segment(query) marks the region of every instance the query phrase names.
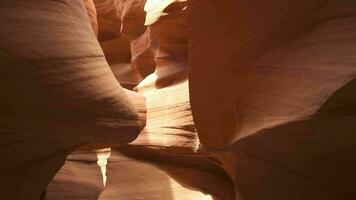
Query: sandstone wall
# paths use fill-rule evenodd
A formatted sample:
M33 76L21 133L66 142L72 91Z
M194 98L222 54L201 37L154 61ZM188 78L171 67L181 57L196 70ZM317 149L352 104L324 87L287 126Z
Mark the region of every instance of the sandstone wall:
M36 0L26 1L4 1L0 2L0 19L1 23L0 40L0 88L2 92L0 103L1 171L0 182L3 199L38 199L51 179L64 161L66 155L76 147L90 143L96 146L119 145L133 140L137 135L140 129L137 112L111 71L106 61L92 28L86 11L82 1L40 1Z
M269 1L215 0L146 0L42 1L32 0L25 2L4 1L0 3L0 19L2 26L0 33L0 88L6 94L0 101L0 132L3 164L1 168L0 188L5 188L5 195L19 199L30 196L37 200L70 151L82 145L91 148L100 146L105 147L132 142L119 148L113 148L107 166L107 186L103 187L94 152L75 153L70 156L48 189L48 199L85 197L97 199L163 198L168 200L205 199L258 199L268 200L289 199L293 200L318 199L355 199L356 167L354 134L356 117L355 59L356 43L356 3L348 0L275 0ZM119 83L137 92L123 90ZM133 142L140 128L144 128Z
M195 123L201 143L206 150L212 153L234 180L236 191L245 199L355 199L355 193L353 189L356 179L352 169L356 166L355 153L354 131L355 111L355 81L356 73L354 52L355 48L356 4L352 1L322 1L318 0L306 1L249 1L229 0L219 1L193 0L190 18L189 35L189 72L191 103Z

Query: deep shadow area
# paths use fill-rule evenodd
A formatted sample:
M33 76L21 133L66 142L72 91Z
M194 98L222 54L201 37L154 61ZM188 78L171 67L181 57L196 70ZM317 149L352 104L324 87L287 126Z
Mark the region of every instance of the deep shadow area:
M315 114L304 120L298 121L267 129L240 140L234 144L232 150L235 154L237 176L235 180L237 190L247 199L260 199L269 200L278 199L301 200L329 199L352 200L356 198L356 175L355 171L356 167L356 137L355 133L356 129L356 80L354 79L334 93Z

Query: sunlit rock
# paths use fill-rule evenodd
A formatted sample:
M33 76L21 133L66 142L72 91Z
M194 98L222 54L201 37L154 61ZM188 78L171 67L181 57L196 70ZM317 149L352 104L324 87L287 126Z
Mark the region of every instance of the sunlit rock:
M94 0L97 9L99 28L99 41L104 52L106 59L114 73L115 76L124 87L131 89L137 85L148 74L154 69L154 61L146 58L150 55L143 52L146 51L150 52L150 50L144 50L140 45L140 49L132 48L135 44L135 40L141 36L141 34L145 32L146 28L144 25L145 13L143 9L145 1L141 0L127 0L123 1L119 0Z
M175 154L184 152L189 153L196 152L199 147L199 143L190 109L189 96L189 88L187 76L187 59L188 37L186 34L187 28L187 12L178 7L176 10L172 10L168 13L156 19L157 21L149 26L147 30L140 39L135 41L136 45L148 48L152 51L155 63L155 71L146 77L135 89L146 97L147 117L146 126L143 130L140 135L130 146L159 149L163 152L169 152ZM151 13L147 12L146 20L151 17Z
M207 161L201 160L195 160L183 161L179 158L153 155L147 155L143 152L133 153L128 152L124 153L120 152L120 149L113 149L112 154L108 161L108 168L107 174L109 178L105 189L101 194L99 199L153 199L176 200L231 200L234 195L234 191L228 178L224 173Z

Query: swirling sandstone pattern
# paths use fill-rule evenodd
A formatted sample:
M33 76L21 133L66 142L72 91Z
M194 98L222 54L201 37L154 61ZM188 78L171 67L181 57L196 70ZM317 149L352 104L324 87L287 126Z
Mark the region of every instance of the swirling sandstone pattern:
M220 1L206 0L193 0L190 18L189 74L191 101L194 119L202 145L211 152L216 152L216 157L235 182L236 191L245 199L263 199L267 200L286 199L298 200L313 199L354 199L356 195L354 188L356 181L356 175L353 171L356 166L355 152L356 91L355 83L356 71L356 60L354 54L356 50L356 3L352 1L324 1L320 0L304 1L283 0L265 1L251 1L229 0Z
M137 135L140 129L137 112L111 71L106 61L89 21L82 1L63 0L59 1L41 1L37 0L21 1L5 1L0 2L0 19L1 23L0 40L0 89L2 93L0 100L1 173L0 178L0 185L3 199L38 199L48 183L62 164L66 155L74 148L81 145L91 144L96 146L119 145L133 140Z
M155 72L148 76L134 89L146 97L147 119L146 126L135 141L126 146L119 149L113 149L107 165L107 173L108 181L105 188L98 197L96 193L92 194L91 199L135 199L141 197L155 199L159 198L192 200L199 199L233 199L233 188L230 181L223 172L210 162L197 157L186 159L179 155L194 155L198 148L199 143L190 110L187 74L187 52L188 42L186 34L179 34L187 31L187 12L180 7L170 8L170 13L176 13L171 15L167 14L150 26L143 28L143 22L139 24L122 23L134 28L133 33L125 32L132 35L131 41L132 65L140 64L141 68L147 67L146 62L137 63L137 58L141 58L149 52L152 56L145 58L153 61L156 68ZM72 179L66 180L60 176L67 177L70 172L64 169L75 168L70 166L71 162L67 162L56 179L51 185L49 199L55 197L64 198L62 194L70 193L70 188L77 187L79 191L71 198L79 198L86 187ZM147 29L140 36L134 37L134 31ZM68 186L59 190L58 183ZM86 176L77 172L76 174L86 180ZM89 173L92 168L83 166ZM116 12L121 12L119 7ZM118 72L123 69L117 68Z
M2 123L1 136L6 163L1 169L2 176L0 188L8 189L6 195L19 199L25 195L38 198L46 185L64 161L65 156L76 147L93 141L104 147L130 142L137 134L139 127L144 128L137 138L129 144L111 150L106 173L108 180L104 188L95 152L77 151L71 154L48 188L47 199L152 199L175 200L216 199L276 200L355 199L356 169L356 145L354 137L356 116L356 58L356 2L348 0L220 0L114 0L56 1L31 1L26 2L3 1L0 5L0 20L5 31L0 32L1 61L0 88L7 92L4 99L0 99ZM125 87L134 91L122 90L116 79ZM20 148L32 149L28 152L16 151ZM8 173L24 169L21 173ZM131 130L123 128L128 123ZM13 15L15 9L20 14Z

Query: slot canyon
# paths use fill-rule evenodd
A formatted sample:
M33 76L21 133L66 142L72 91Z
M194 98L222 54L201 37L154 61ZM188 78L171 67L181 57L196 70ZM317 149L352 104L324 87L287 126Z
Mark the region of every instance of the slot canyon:
M0 0L0 199L9 200L356 200L356 0L39 0Z

